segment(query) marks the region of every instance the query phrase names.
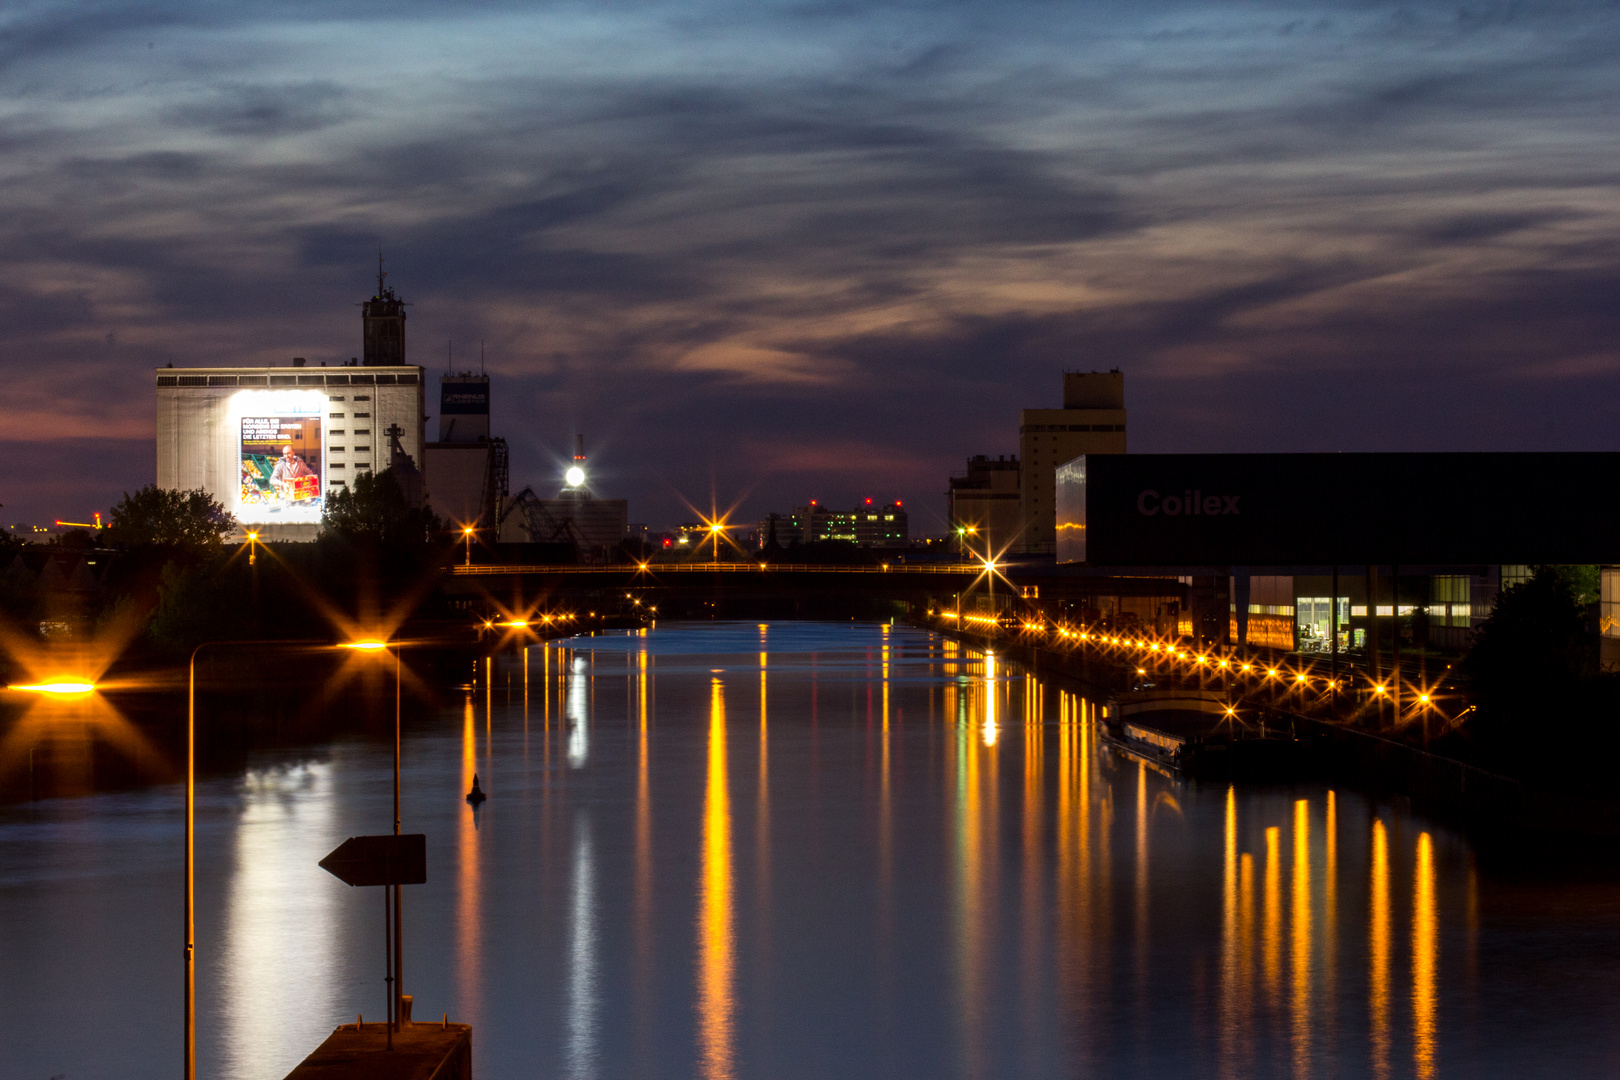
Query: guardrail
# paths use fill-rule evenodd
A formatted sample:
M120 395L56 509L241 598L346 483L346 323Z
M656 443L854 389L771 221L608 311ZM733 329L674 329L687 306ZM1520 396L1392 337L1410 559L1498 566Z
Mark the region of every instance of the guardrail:
M655 576L670 573L808 573L976 576L984 572L984 567L972 564L939 565L935 564L913 565L904 564L848 565L723 562L719 563L659 563L592 566L570 565L525 565L485 564L454 566L452 573L461 576L480 576L522 574L645 574Z

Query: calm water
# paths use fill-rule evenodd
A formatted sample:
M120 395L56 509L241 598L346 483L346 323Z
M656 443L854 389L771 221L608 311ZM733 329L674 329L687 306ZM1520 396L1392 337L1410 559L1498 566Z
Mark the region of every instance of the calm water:
M1264 790L1182 785L1098 745L1093 705L916 631L867 626L708 624L586 640L499 660L459 709L411 718L405 744L405 828L428 834L429 884L406 889L407 983L419 1016L472 1022L479 1077L1614 1076L1620 1068L1620 888L1496 882L1477 870L1468 844L1446 829L1355 794L1311 786ZM245 775L204 785L199 812L200 1075L278 1079L341 1021L383 1014L382 891L350 889L315 866L345 836L389 829L389 748L353 741L295 758L262 759ZM180 1069L180 792L167 788L0 810L0 1078L173 1077ZM490 799L476 815L462 800L475 770Z

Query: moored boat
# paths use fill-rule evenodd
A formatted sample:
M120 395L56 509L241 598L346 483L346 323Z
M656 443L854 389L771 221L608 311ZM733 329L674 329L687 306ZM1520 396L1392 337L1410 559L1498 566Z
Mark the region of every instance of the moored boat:
M1183 775L1193 777L1241 777L1257 779L1280 779L1297 769L1299 744L1285 731L1267 727L1264 722L1248 723L1220 691L1157 688L1119 694L1111 701L1104 718L1102 733L1106 740L1130 754Z

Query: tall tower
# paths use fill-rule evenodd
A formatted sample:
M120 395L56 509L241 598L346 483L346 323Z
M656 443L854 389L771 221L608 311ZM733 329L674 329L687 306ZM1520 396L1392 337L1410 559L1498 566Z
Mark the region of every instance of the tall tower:
M1020 497L1022 524L1021 549L1029 554L1049 554L1055 551L1056 530L1055 473L1058 466L1080 455L1126 453L1126 416L1123 373L1115 369L1105 372L1063 372L1063 409L1026 409L1021 411L1020 448L1023 460L1020 476Z
M576 434L576 450L571 467L567 469L565 476L566 485L559 494L560 499L581 499L590 500L594 496L587 485L586 466L586 458L582 434Z
M379 254L377 295L362 303L363 335L363 366L401 366L406 364L405 337L405 303L396 296L392 287L385 285L386 272L383 268L383 257Z
M464 372L458 375L441 375L441 393L439 439L441 443L475 443L488 440L490 435L490 383L487 375L476 375Z

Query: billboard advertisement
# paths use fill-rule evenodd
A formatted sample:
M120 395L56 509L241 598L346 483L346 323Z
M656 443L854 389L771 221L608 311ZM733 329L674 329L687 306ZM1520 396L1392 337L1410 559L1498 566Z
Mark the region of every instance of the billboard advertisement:
M253 392L238 394L237 420L233 432L240 480L238 506L235 511L238 521L255 524L320 524L324 506L324 462L323 423L326 396L317 392Z

